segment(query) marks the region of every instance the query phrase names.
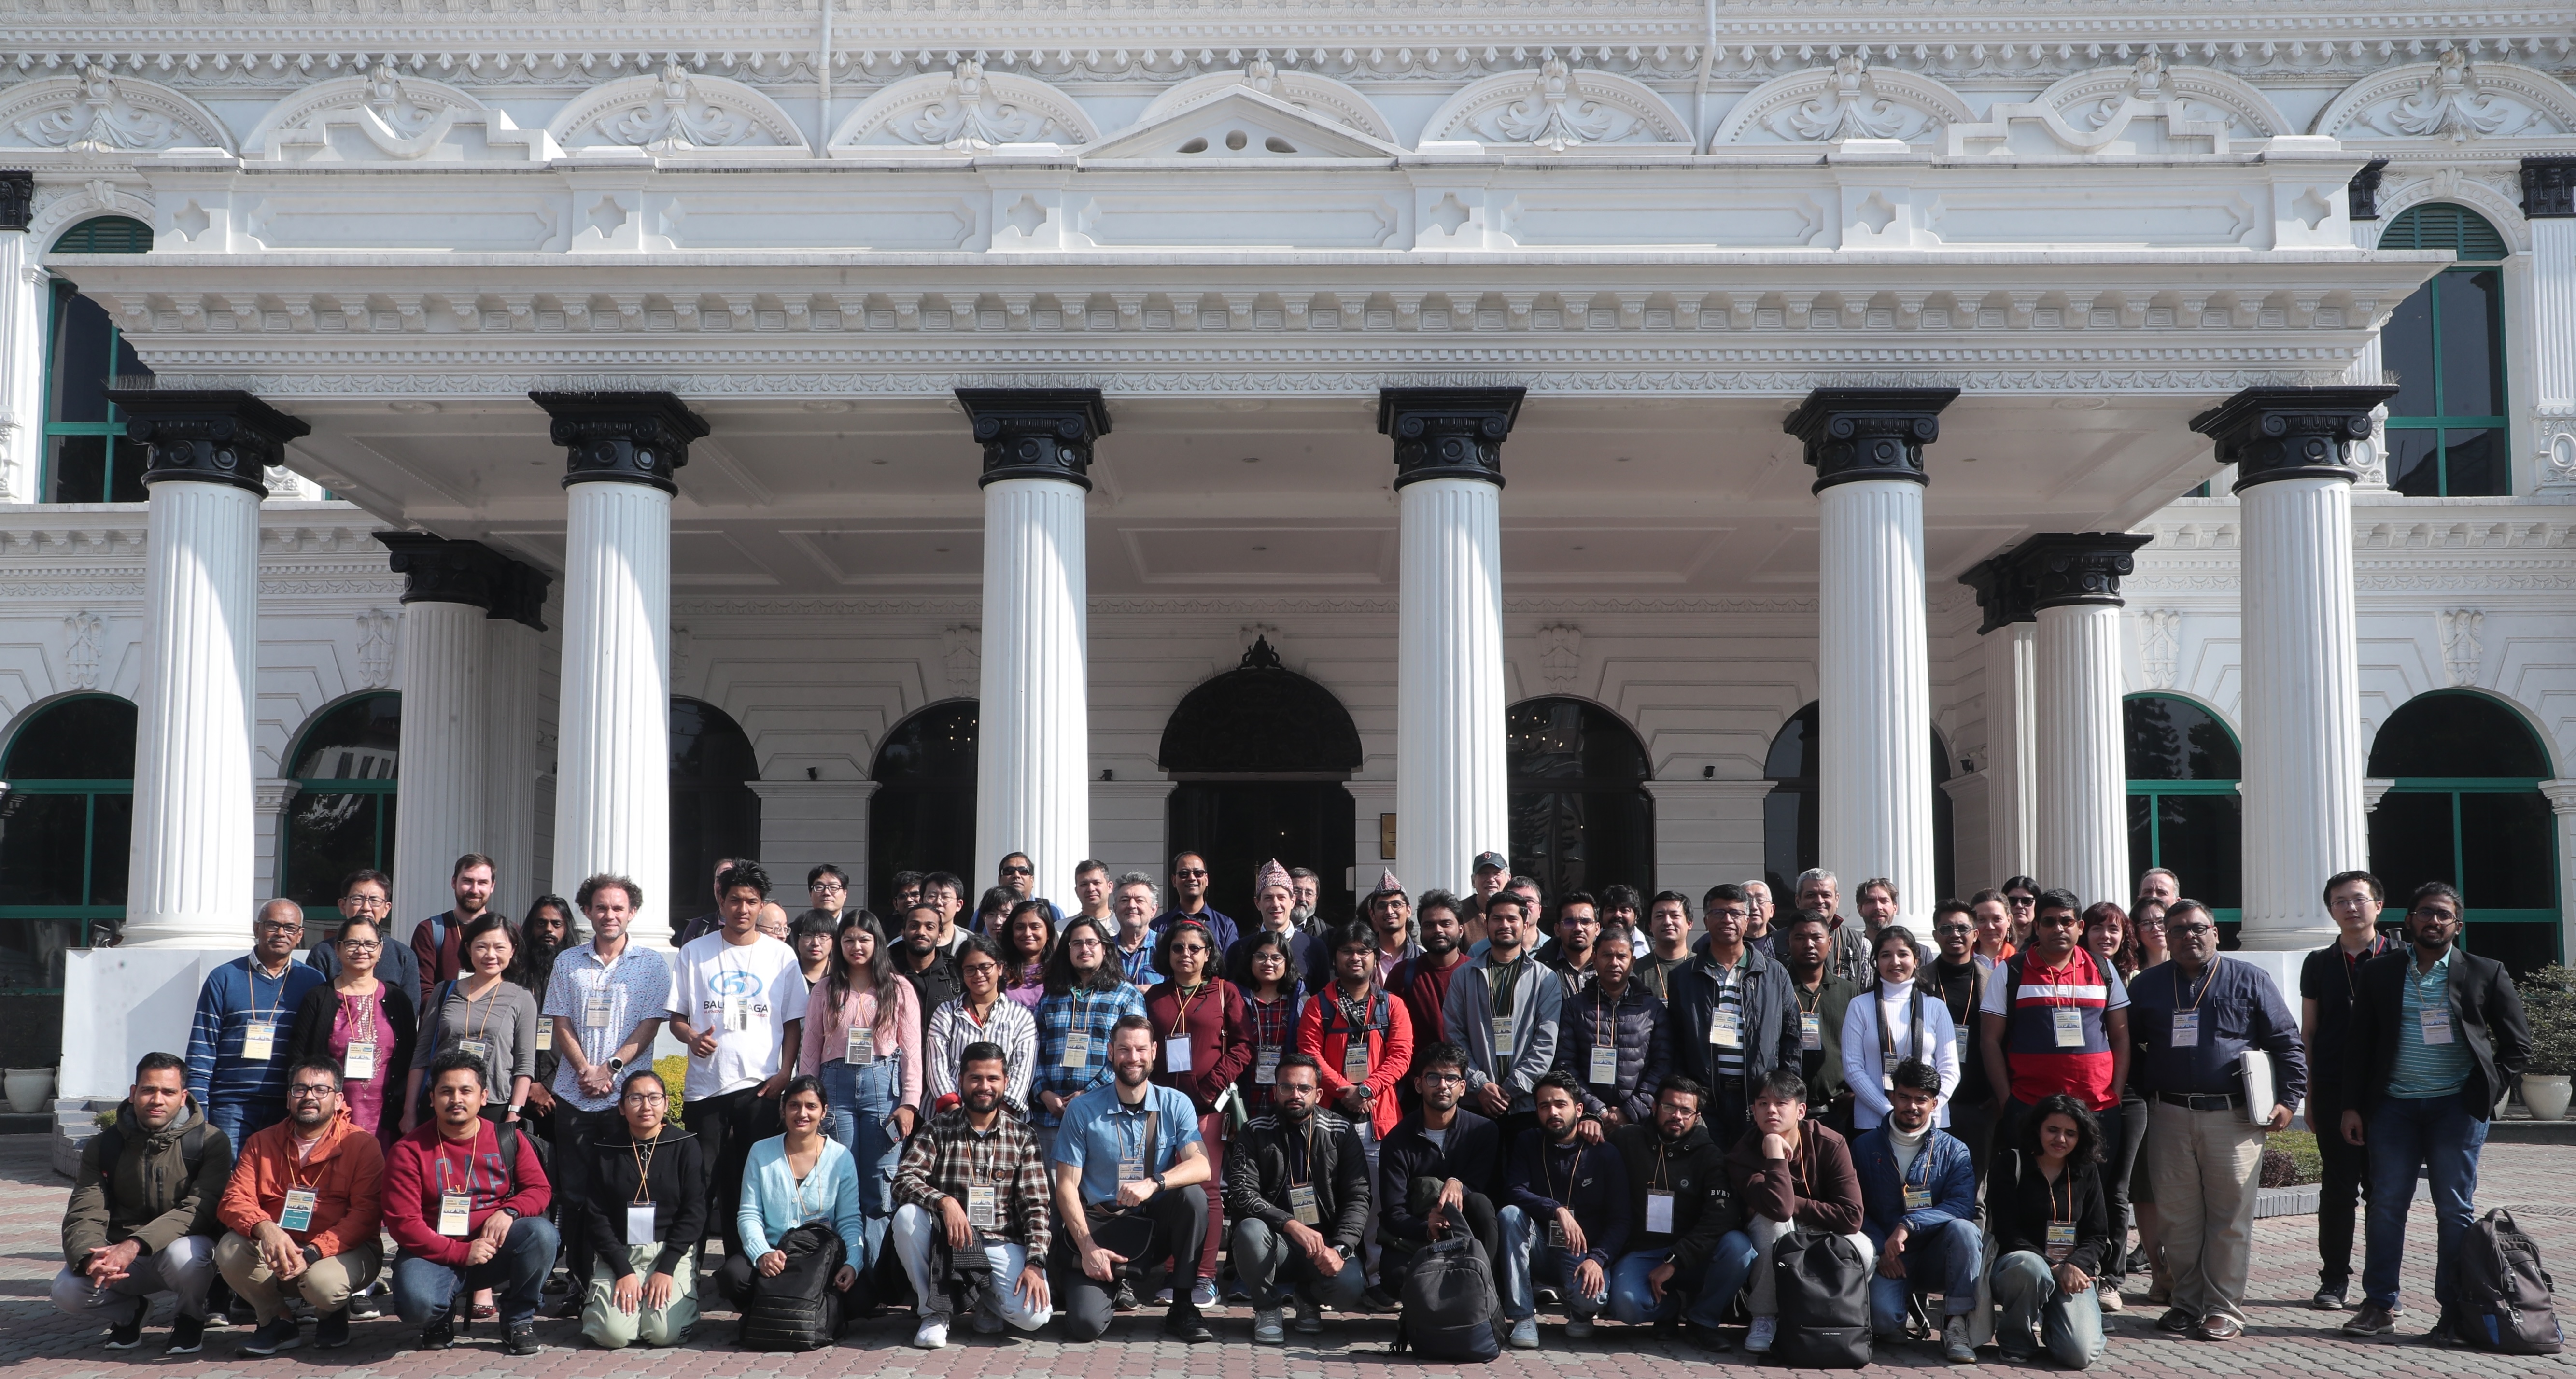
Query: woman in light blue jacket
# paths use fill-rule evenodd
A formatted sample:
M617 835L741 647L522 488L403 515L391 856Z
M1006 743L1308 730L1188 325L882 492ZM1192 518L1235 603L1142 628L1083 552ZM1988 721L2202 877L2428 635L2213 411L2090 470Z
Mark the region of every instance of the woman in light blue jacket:
M848 1150L823 1131L827 1111L821 1083L810 1075L788 1080L779 1099L785 1134L754 1143L745 1164L737 1220L743 1249L726 1257L715 1280L738 1309L750 1302L754 1272L773 1277L783 1271L787 1259L777 1244L790 1232L807 1223L827 1223L843 1244L845 1261L832 1280L833 1288L844 1295L844 1315L848 1315L860 1274L852 1262L865 1257L865 1228L854 1161Z

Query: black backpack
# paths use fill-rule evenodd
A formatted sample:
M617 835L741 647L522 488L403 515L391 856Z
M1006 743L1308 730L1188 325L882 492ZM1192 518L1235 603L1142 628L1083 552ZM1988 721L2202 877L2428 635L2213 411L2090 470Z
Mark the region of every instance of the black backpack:
M753 1270L751 1296L740 1312L738 1342L744 1349L768 1352L804 1352L831 1345L842 1329L841 1298L831 1281L844 1262L844 1244L829 1226L810 1222L788 1232L773 1246L785 1255L785 1267L774 1278Z
M1778 1237L1773 1254L1779 1329L1772 1354L1780 1362L1795 1368L1854 1369L1869 1365L1874 1353L1869 1297L1870 1263L1860 1248L1844 1235L1796 1226Z
M2554 1355L2563 1349L2563 1336L2552 1307L2553 1280L2542 1264L2537 1248L2506 1210L2496 1208L2471 1225L2459 1243L2456 1290L2460 1300L2459 1323L2463 1341L2474 1347L2503 1354Z
M1431 1243L1414 1253L1403 1275L1395 1348L1428 1360L1489 1362L1497 1359L1500 1349L1494 1326L1500 1303L1489 1262L1476 1238L1461 1232Z

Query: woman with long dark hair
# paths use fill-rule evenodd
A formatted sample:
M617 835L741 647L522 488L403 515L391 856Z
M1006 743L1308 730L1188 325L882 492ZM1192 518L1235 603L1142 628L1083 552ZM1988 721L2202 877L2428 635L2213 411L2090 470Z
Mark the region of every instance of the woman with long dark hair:
M1852 1119L1856 1132L1875 1128L1890 1110L1891 1077L1900 1063L1917 1059L1935 1068L1941 1095L1933 1125L1949 1126L1950 1100L1962 1078L1957 1033L1939 993L1918 984L1917 946L1909 928L1893 922L1883 925L1873 942L1877 981L1849 1002L1840 1032L1843 1081L1853 1095Z
M2139 1240L2138 1253L2152 1263L2161 1264L2159 1222L2152 1195L2152 1175L2143 1168L2141 1151L2147 1130L2148 1106L2133 1083L2123 1089L2117 1120L2105 1119L2101 1126L2105 1163L2103 1172L2110 1231L2116 1247L2103 1258L2098 1296L2103 1312L2120 1313L2130 1262L2130 1226L2134 1220ZM2097 960L2115 968L2126 985L2147 965L2142 928L2118 905L2104 900L2083 910L2081 943ZM2160 942L2162 925L2154 928Z
M917 1124L922 1097L922 1053L915 1034L921 1026L914 989L894 974L892 950L872 913L856 908L841 917L827 973L815 988L803 1022L798 1068L812 1070L825 1094L827 1134L850 1153L858 1183L865 1249L851 1259L863 1279L873 1274L894 1209L891 1187L902 1144Z
M2072 1097L2059 1092L2043 1098L2026 1114L2017 1143L1997 1154L1986 1199L2000 1253L1991 1275L1992 1291L2005 1316L1997 1340L2007 1360L2030 1360L2043 1349L2064 1368L2084 1369L2100 1357L2106 1345L2099 1305L2102 1272L2115 1245L2102 1186L2103 1132L2090 1111Z
M1294 958L1294 946L1289 936L1264 928L1239 939L1236 950L1245 965L1246 983L1241 989L1254 1056L1238 1081L1239 1094L1248 1112L1256 1114L1271 1104L1280 1055L1293 1049L1306 995Z
M1057 932L1045 900L1032 899L1015 902L993 933L1003 958L1003 991L1008 998L1033 1011L1045 993L1044 975L1057 943Z

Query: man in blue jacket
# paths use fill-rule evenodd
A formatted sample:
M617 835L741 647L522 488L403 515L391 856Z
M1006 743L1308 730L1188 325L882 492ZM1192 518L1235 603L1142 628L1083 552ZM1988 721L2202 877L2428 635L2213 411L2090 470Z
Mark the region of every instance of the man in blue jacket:
M1505 1266L1498 1283L1511 1347L1538 1349L1533 1279L1543 1279L1562 1289L1569 1309L1568 1339L1580 1340L1592 1335L1594 1317L1607 1307L1607 1270L1624 1251L1630 1228L1630 1198L1625 1162L1617 1148L1606 1144L1587 1144L1578 1133L1580 1086L1570 1074L1554 1069L1540 1078L1532 1096L1539 1127L1516 1138L1505 1175L1505 1204L1499 1213Z
M255 920L252 953L214 969L200 989L186 1055L188 1089L209 1122L234 1146L244 1142L249 1134L284 1120L289 1036L303 996L326 980L319 971L293 958L304 933L301 907L280 898L263 904Z
M1891 1075L1890 1110L1880 1125L1855 1139L1851 1150L1864 1204L1863 1231L1877 1248L1877 1269L1870 1282L1873 1326L1882 1344L1904 1336L1909 1292L1942 1292L1946 1317L1940 1340L1945 1357L1951 1363L1974 1363L1967 1322L1974 1309L1983 1242L1976 1222L1977 1187L1973 1160L1966 1145L1932 1124L1939 1093L1938 1073L1930 1064L1912 1058L1899 1063Z

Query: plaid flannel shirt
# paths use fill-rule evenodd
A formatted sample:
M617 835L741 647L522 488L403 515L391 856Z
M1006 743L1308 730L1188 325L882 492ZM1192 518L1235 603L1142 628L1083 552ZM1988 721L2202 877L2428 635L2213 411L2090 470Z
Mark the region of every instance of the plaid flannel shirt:
M1034 1091L1053 1092L1067 1100L1112 1078L1109 1056L1110 1032L1118 1020L1128 1015L1144 1016L1147 1012L1141 991L1122 982L1115 991L1076 991L1042 998L1037 1011L1040 1056ZM1079 1067L1062 1066L1070 1035L1078 1031L1087 1035L1086 1058ZM1031 1111L1035 1124L1052 1127L1060 1123L1060 1115L1050 1112L1033 1095Z
M1008 1114L998 1115L994 1131L979 1135L971 1127L962 1106L932 1116L924 1133L917 1133L906 1143L893 1184L894 1200L936 1214L941 1200L955 1196L963 1206L967 1187L976 1182L998 1187L1003 1226L993 1237L1025 1246L1031 1261L1043 1260L1050 1245L1051 1184L1029 1123Z

